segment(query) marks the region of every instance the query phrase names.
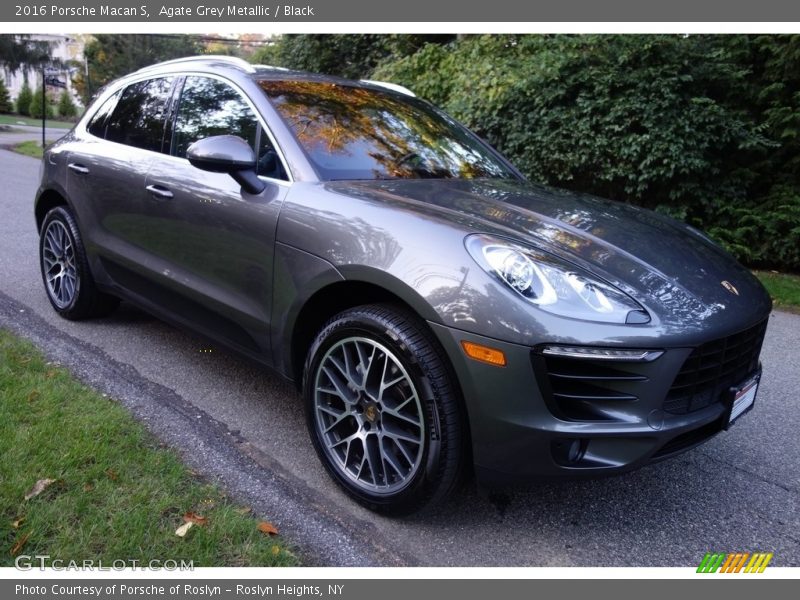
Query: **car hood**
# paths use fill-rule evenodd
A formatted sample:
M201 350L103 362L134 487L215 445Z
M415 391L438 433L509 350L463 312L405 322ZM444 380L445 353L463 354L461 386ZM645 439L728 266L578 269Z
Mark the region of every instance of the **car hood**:
M457 223L466 230L506 236L551 252L597 274L630 294L660 320L683 326L711 321L751 324L765 315L771 307L771 300L759 281L726 252L698 232L679 222L649 210L592 196L525 183L499 180L378 180L351 182L332 182L327 185L331 191L400 205ZM738 317L730 320L732 312Z

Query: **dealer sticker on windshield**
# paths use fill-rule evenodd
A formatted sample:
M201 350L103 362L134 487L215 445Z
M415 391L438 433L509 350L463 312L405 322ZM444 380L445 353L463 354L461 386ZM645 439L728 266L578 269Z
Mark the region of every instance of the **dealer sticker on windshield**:
M734 396L730 416L728 422L729 427L739 417L751 408L754 403L758 387L760 377L756 376L745 383L734 391Z

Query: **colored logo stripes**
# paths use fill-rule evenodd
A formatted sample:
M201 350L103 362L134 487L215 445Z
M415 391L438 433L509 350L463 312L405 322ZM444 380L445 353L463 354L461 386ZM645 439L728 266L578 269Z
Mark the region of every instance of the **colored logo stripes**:
M737 573L741 572L748 573L763 573L773 556L774 553L706 553L697 569L697 573Z

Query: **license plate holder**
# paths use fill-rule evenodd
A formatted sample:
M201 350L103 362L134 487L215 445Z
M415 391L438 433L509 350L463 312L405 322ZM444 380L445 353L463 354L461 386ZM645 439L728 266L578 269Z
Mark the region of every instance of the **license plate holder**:
M743 415L753 409L760 381L761 374L760 372L749 378L743 383L730 389L727 395L729 408L727 414L725 429L729 428Z

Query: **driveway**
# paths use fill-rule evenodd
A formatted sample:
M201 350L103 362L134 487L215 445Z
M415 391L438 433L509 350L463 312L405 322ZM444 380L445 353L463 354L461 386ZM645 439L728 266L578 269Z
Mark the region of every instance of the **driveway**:
M306 433L301 402L293 387L244 360L208 345L125 304L111 318L78 324L60 319L51 309L44 294L37 265L37 236L31 211L38 168L37 161L0 150L0 178L5 182L0 197L0 324L27 336L84 380L119 399L160 437L183 452L190 465L229 488L232 494L278 522L284 535L304 549L309 562L328 565L571 566L696 566L706 551L772 551L774 566L800 566L800 400L800 370L796 353L800 345L800 316L776 311L772 316L762 357L765 373L755 409L728 432L679 457L621 477L589 481L552 483L485 495L469 484L456 498L432 514L398 520L379 517L353 504L328 480L312 449Z

